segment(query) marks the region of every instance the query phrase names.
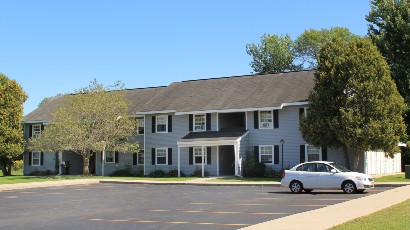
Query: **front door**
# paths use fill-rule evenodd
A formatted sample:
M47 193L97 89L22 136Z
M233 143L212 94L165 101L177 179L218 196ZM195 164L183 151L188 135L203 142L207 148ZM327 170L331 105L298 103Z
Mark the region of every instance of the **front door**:
M231 146L219 146L219 175L223 176L224 175L234 175L235 169L234 171L235 161L234 147L233 145Z

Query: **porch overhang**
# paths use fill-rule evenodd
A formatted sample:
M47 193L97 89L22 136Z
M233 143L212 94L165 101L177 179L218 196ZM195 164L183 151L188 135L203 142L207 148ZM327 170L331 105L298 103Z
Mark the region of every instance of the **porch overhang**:
M240 142L243 138L249 134L249 130L222 130L220 131L193 132L191 132L179 140L177 141L178 149L178 176L180 176L180 148L183 147L203 147L201 148L212 146L234 145L235 163L235 176L240 176L239 161L240 161L239 157L240 149ZM202 159L202 176L204 176L204 159Z

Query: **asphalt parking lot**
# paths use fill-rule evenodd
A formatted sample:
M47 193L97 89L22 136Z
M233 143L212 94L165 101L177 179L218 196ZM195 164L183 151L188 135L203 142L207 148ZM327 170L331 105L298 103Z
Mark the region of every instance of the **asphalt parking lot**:
M366 196L390 189L386 187L378 187L372 190L368 190L363 194L346 195L341 191L320 191L309 194L290 194L289 189L271 186L260 187L242 186L203 186L181 185L149 185L127 184L95 184L93 185L82 185L7 191L0 192L0 229L179 229L236 229L297 213L320 208L330 205Z

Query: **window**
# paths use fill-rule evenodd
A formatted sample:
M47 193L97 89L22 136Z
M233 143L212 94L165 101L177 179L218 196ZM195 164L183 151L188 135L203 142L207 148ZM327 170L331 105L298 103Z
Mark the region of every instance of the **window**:
M204 114L195 114L194 117L194 131L206 131L206 115Z
M202 147L195 147L193 148L194 150L194 165L202 165ZM207 148L204 148L204 165L207 165Z
M156 165L167 165L167 148L157 148L156 151Z
M317 148L313 146L309 145L307 145L306 148L306 158L308 162L311 161L320 161L322 157L321 154L321 148Z
M31 163L33 163L30 165L35 166L40 166L40 162L41 152L32 152L32 161Z
M316 172L316 164L312 163L308 163L303 165L302 166L302 171L312 172Z
M259 125L260 129L271 129L273 126L273 115L272 111L260 111L259 118L260 116L260 123Z
M167 126L168 116L166 115L162 115L164 116L157 116L156 119L156 132L159 133L166 133L167 131Z
M105 162L108 163L114 163L115 161L115 153L113 152L105 152Z
M144 122L144 118L138 118L136 119L137 123L137 135L144 135L144 126L145 128Z
M40 137L41 135L41 125L39 124L35 124L37 125L33 125L32 128L32 139L35 139Z
M260 151L259 149L260 157L260 161L261 163L265 163L269 164L273 163L273 146L260 146Z
M317 165L317 171L320 172L331 172L331 170L332 168L328 165L320 163L318 164Z
M139 150L137 157L137 164L139 165L143 165L144 163L144 150Z

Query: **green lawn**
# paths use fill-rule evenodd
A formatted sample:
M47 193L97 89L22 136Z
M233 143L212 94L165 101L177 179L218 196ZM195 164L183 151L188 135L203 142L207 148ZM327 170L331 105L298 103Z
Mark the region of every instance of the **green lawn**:
M406 229L410 229L410 199L403 202L383 210L379 211L368 216L358 218L341 225L331 228L333 230L345 230L368 229L395 229L399 230Z
M208 182L280 182L281 178L254 178L236 177L228 177L224 178L220 178L208 180Z
M410 184L410 179L406 179L404 173L400 173L400 174L391 175L382 177L380 178L376 178L375 180L376 184L378 182L409 182Z
M0 184L7 184L24 183L33 182L52 181L61 180L84 179L113 179L136 180L142 180L165 181L185 181L195 179L195 177L179 177L181 178L175 177L158 178L144 177L126 177L98 176L94 176L84 177L80 175L66 176L30 176L16 175L16 173L12 173L12 176L6 176L8 177L0 176Z

